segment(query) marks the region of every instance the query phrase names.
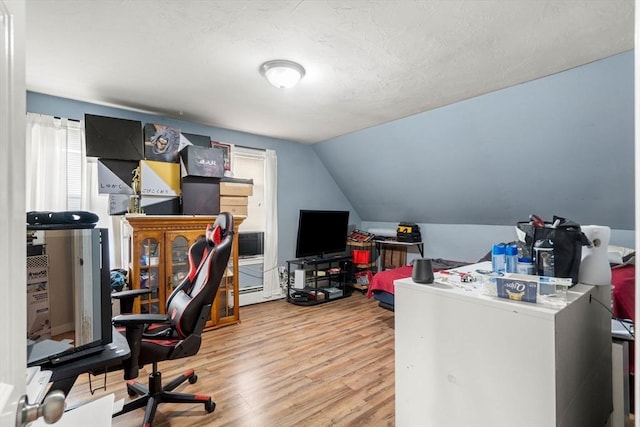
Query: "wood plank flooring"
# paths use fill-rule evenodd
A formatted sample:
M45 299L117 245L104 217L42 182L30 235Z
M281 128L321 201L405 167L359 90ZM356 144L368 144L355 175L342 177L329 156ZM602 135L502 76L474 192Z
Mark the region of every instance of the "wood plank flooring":
M376 302L357 292L350 297L311 307L301 307L279 300L240 308L241 323L205 333L203 343L198 356L160 363L159 368L166 383L188 368L195 368L198 379L196 384L183 383L176 391L205 394L211 394L218 407L209 415L201 405L161 403L153 426L257 426L394 426L394 314L379 307ZM128 399L121 370L107 375L107 390L90 395L87 374L78 379L68 398L70 405L109 393L115 393L117 399ZM140 426L144 411L140 409L113 419L113 427ZM139 380L146 384L149 366L140 371ZM103 377L91 377L94 387L102 381Z

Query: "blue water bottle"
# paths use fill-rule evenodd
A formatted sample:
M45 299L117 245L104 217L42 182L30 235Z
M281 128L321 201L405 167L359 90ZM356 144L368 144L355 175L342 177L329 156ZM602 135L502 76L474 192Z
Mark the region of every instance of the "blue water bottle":
M508 244L505 249L506 255L506 273L517 273L518 253L518 249L517 245L513 244Z
M492 271L499 273L504 273L506 268L506 247L504 243L500 243L498 244L494 244L492 248Z

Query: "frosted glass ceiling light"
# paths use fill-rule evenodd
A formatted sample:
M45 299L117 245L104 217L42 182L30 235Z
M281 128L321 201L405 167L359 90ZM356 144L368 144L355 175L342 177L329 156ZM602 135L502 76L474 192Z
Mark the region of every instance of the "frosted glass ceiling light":
M301 65L291 61L285 60L274 60L263 63L260 67L260 73L274 86L282 89L286 88L290 88L296 85L301 78L305 75L305 70Z

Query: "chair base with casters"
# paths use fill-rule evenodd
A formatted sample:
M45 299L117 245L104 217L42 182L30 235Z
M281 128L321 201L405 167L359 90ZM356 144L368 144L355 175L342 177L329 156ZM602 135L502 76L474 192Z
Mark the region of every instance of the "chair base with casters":
M143 426L151 425L157 408L160 403L187 403L204 404L205 410L209 413L213 412L216 408L216 404L210 396L196 394L178 393L172 391L178 386L188 380L190 384L194 384L197 380L197 376L192 368L162 387L161 373L157 370L157 363L153 363L153 372L149 374L149 380L148 387L140 383L131 380L127 382L127 391L130 397L140 396L138 398L125 404L122 410L113 414L114 417L146 406L143 422Z
M197 376L192 368L162 387L162 374L158 370L158 362L152 362L152 371L148 376L149 381L147 386L133 380L127 381L127 392L130 397L139 396L134 400L126 403L121 410L112 415L115 417L146 406L142 426L144 427L151 426L159 403L188 403L203 404L206 411L211 414L217 406L210 396L199 394L191 394L174 392L173 390L183 383L188 380L191 385L197 382ZM144 328L138 326L139 321L137 316L128 316L126 321L114 318L114 324L126 327L127 340L133 342L139 342ZM174 354L175 358L179 358L186 354L192 354L194 346L199 348L201 340L200 334L194 334L185 340L183 344L177 348L178 352ZM195 329L201 331L209 317L211 310L211 305L205 305L201 312ZM163 315L153 315L159 318L167 318Z

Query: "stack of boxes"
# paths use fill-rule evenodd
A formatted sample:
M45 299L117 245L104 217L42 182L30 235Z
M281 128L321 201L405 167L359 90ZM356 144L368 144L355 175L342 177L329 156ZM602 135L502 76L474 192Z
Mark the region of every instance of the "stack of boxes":
M190 145L180 150L181 176L180 183L182 190L182 214L199 215L217 215L220 211L220 178L224 175L223 160L223 153L221 149L213 147L208 148Z
M157 124L146 123L143 127L141 122L97 116L86 115L91 131L87 138L87 147L93 147L90 155L99 157L98 168L99 194L109 194L109 215L121 215L131 211L132 198L137 199L144 213L154 215L218 215L222 210L237 215L248 216L248 197L252 195L253 180L225 178L225 158L229 153L213 144L209 137L183 133L179 129Z
M237 215L248 216L248 197L252 195L253 185L253 180L223 178L220 184L220 211L224 212L228 212L235 216Z

